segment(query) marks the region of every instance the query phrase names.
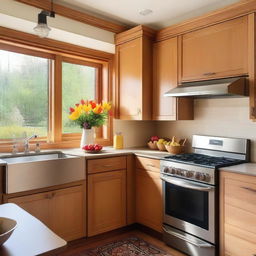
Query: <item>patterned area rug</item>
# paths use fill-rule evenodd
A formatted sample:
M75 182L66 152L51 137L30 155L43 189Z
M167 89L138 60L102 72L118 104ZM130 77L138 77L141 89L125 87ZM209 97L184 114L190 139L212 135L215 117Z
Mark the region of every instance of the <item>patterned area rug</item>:
M130 237L125 239L112 242L96 248L87 250L79 253L79 256L170 256L172 255L168 254L160 249L139 238L135 237Z

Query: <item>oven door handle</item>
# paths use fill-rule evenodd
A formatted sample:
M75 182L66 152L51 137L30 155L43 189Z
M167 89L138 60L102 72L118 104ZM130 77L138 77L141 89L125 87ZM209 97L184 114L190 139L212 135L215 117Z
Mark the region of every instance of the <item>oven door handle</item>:
M198 243L190 239L183 235L170 230L168 230L164 227L163 226L163 230L167 233L183 240L191 244L200 248L210 248L214 247L214 246L208 243Z
M169 183L182 187L194 190L203 191L210 191L214 189L214 187L213 186L209 186L202 184L198 184L194 182L190 182L177 178L173 177L171 178L162 176L161 179L166 182Z

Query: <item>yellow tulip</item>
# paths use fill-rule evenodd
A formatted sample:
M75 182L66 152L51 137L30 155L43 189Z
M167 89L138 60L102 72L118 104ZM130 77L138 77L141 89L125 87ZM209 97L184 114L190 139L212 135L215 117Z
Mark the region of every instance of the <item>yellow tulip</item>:
M111 108L111 104L107 102L103 102L103 109L109 111Z
M100 114L101 113L103 109L101 105L102 104L97 104L95 108L94 107L93 112L96 114Z
M70 114L69 117L71 120L77 120L80 116L81 112L76 110Z
M92 108L90 104L88 105L83 105L83 109L85 112L89 112Z

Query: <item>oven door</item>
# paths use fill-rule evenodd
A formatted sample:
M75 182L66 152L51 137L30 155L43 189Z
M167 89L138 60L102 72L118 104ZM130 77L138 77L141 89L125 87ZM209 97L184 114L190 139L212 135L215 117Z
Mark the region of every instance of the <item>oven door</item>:
M164 216L164 223L191 234L201 238L212 243L215 243L215 188L214 186L184 179L170 176L162 174L163 186L163 194Z

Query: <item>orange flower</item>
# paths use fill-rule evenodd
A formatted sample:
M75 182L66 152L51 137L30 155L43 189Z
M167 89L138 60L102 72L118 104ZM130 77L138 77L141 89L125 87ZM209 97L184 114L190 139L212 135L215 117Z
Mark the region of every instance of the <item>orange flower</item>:
M91 106L93 110L96 106L96 103L93 101L89 101L90 106L91 104Z

